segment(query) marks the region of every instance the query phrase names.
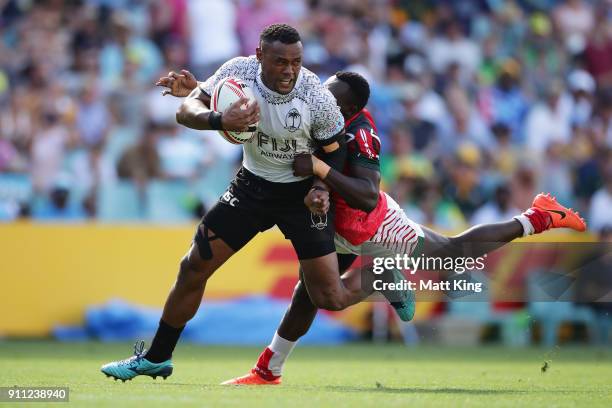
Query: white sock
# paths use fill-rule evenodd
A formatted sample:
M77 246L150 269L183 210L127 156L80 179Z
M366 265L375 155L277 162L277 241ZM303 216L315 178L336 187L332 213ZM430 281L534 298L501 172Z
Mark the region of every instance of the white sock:
M283 338L278 335L276 332L271 343L268 348L274 352L274 354L269 361L269 365L268 369L276 376L281 376L284 363L291 352L297 343L297 341L290 341Z
M513 218L520 222L523 227L524 231L523 236L528 236L534 234L535 230L529 219L526 215L522 214L514 217Z

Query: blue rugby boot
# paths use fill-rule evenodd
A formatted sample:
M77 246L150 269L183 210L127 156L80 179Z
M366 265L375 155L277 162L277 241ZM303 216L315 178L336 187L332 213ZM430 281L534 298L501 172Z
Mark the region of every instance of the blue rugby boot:
M144 356L147 352L144 348L144 341L137 341L134 346L134 355L130 358L106 364L101 367L101 371L108 377L112 377L116 380L120 379L124 382L133 378L139 375L147 375L154 379L158 376L162 376L164 380L173 373L173 368L172 362L170 359L160 363L154 363L147 360Z
M407 288L401 291L397 290L390 291L386 290L380 291L388 301L402 321L407 322L412 320L414 316L416 303L414 291ZM391 271L392 275L392 282L398 285L405 284L405 277L400 270L395 269Z

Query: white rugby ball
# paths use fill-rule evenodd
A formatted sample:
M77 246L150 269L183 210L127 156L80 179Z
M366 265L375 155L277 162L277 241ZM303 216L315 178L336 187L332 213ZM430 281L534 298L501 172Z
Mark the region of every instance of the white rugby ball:
M236 78L229 77L220 81L216 86L211 97L211 109L218 112L223 112L232 104L237 101L242 97L248 98L250 103L256 100L251 88L241 80ZM250 126L249 131L241 132L222 130L218 131L221 136L229 142L235 144L242 144L247 142L256 134L257 123ZM245 110L248 105L245 104L240 107Z

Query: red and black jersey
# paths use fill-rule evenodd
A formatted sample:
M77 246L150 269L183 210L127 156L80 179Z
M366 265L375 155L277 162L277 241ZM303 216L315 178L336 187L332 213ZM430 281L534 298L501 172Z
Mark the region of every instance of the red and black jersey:
M376 170L380 169L380 155L381 145L373 119L367 110L363 109L345 122L346 139L348 154L347 162L343 174L351 176L351 166L361 166ZM342 197L335 193L332 194L336 204L336 216L335 220L336 232L349 241L352 245L358 245L370 239L376 232L385 216L387 209L387 203L384 194L380 192L376 208L369 213L350 207Z
M358 165L374 169L379 170L380 164L379 165L381 145L373 119L367 109L363 109L345 122L345 130L348 155L347 166Z

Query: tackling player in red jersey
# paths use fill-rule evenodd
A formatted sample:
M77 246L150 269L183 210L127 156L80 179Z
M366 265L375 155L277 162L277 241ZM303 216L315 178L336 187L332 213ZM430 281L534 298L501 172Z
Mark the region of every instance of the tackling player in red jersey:
M560 205L549 195L539 194L534 200L532 208L506 222L478 225L456 236L448 237L437 233L410 220L396 202L379 188L380 178L379 165L380 143L372 116L365 108L369 95L368 82L358 74L349 72L340 72L325 83L336 99L345 120L348 154L347 163L343 172L336 171L314 156L304 155L296 157L294 167L298 175L314 174L324 181L333 191L333 198L336 202L336 235L335 242L342 273L358 255L385 256L422 253L426 256L458 257L463 255L464 244L482 243L481 247L472 245L471 257L489 252L516 238L542 232L551 228L570 228L583 232L587 227L577 213ZM229 380L223 383L227 385L280 385L283 365L299 338L306 333L314 320L317 309L310 300L301 280L296 286L291 303L270 345L261 353L255 366L247 375ZM360 277L356 269L345 273L342 277L345 287L355 287ZM413 308L406 317L401 320L410 320L414 312ZM363 293L364 299L370 294Z

